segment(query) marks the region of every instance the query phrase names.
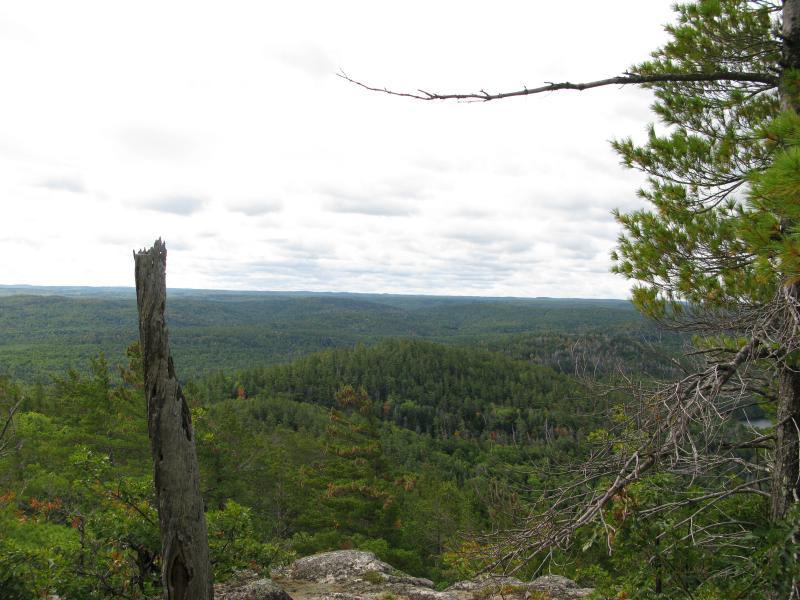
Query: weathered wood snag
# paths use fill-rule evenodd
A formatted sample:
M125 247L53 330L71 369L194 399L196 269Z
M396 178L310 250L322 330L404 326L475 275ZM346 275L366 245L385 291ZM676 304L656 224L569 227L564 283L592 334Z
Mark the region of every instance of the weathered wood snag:
M189 408L177 381L168 341L168 334L164 316L166 293L165 279L166 246L159 238L150 249L134 253L140 341L142 349L147 403L148 429L154 466L154 475L162 549L162 579L165 600L213 600L212 574L209 561L207 530L199 484L199 470Z

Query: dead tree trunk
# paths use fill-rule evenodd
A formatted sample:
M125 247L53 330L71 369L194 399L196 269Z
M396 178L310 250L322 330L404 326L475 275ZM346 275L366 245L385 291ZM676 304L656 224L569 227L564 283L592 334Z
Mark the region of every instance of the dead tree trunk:
M207 530L199 484L199 472L189 408L176 378L164 316L166 293L165 281L166 245L159 239L151 249L134 253L140 340L143 354L149 435L154 468L154 475L162 549L162 579L165 600L213 600L212 574L209 561Z

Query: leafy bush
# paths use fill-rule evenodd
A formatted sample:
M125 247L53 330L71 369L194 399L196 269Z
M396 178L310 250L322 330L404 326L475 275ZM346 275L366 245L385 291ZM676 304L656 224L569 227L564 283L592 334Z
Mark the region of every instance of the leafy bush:
M3 597L12 600L24 600L44 597L53 590L59 589L74 576L72 566L79 549L79 542L77 532L69 528L47 522L41 517L31 516L13 511L10 506L0 510L0 587L3 591Z
M249 569L267 574L270 567L289 563L296 555L276 544L259 542L254 535L251 509L243 506L229 499L222 510L210 511L206 514L209 536L209 548L216 581L225 581L237 570Z

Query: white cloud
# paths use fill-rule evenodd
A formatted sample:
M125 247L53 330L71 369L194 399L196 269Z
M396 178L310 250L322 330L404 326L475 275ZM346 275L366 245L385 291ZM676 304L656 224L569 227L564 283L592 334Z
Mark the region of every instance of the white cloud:
M140 206L150 210L184 216L188 216L201 210L206 205L206 199L188 195L169 195L141 202Z
M55 191L63 191L78 194L82 194L86 192L83 182L79 178L71 177L53 177L42 180L39 184L40 187Z
M167 4L144 0L132 12L119 4L92 0L80 4L48 1L7 5L0 26L0 50L16 59L0 62L0 113L14 116L0 124L0 251L21 257L1 275L0 283L132 285L131 251L163 236L170 250L169 285L189 287L335 290L537 296L626 296L628 283L608 273L608 252L618 231L609 210L640 206L634 192L641 178L620 168L607 139L642 133L651 96L642 90L606 89L481 104L430 104L367 92L331 75L340 68L372 85L443 90L510 89L545 81L592 79L619 73L633 62L644 60L664 36L661 25L670 19L670 0L615 0L613 9L594 0L574 0L567 19L563 5L512 0L495 6L473 0L388 4L357 0L343 2L269 3L247 0L232 5L179 0ZM80 210L66 196L80 194Z
M275 57L289 66L313 77L318 77L333 76L338 69L334 61L323 48L314 44L309 43L305 44L278 48L273 51Z
M282 203L278 201L268 200L251 200L249 201L235 202L229 205L230 210L241 213L250 217L257 216L261 216L281 211L283 207Z

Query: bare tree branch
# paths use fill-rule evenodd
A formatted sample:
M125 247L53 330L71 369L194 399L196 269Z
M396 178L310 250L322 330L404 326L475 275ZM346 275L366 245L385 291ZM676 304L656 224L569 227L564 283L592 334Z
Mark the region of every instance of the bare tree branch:
M2 428L0 431L0 455L9 443L10 437L6 437L13 424L13 419L21 404L23 399L19 398L15 404L8 409L8 414Z
M380 92L395 96L424 100L448 100L487 101L564 90L574 90L581 91L611 85L641 85L655 83L682 82L713 82L722 81L764 84L767 89L778 87L779 80L777 76L769 73L723 71L708 73L669 73L646 75L627 73L623 75L595 81L579 83L564 82L547 84L536 88L526 88L510 92L490 93L483 90L470 93L447 93L443 94L419 90L415 92L399 92L384 88L370 86L352 78L342 71L336 75L347 81L370 91Z
M643 514L650 515L694 505L697 509L686 523L693 540L716 548L745 549L753 542L747 538L748 525L731 521L723 531L700 525L693 517L717 506L720 500L744 493L769 498L770 494L762 488L774 468L774 461L752 462L738 452L744 448L772 450L776 434L741 428L738 423L743 411L767 397L760 388L774 381L775 365L800 348L800 301L780 288L771 301L739 310L707 314L706 333L725 331L729 340L748 340L733 347L722 344L698 355L706 364L674 383L651 386L623 376L623 389L632 401L612 408L621 418L618 430L597 441L586 461L556 476L565 483L539 492L527 515L518 519L515 528L495 531L480 538L488 570L501 569L508 573L553 554L554 549L568 547L579 529L595 522L608 531L614 528L605 520L604 509L614 501L624 502L627 487L654 472L669 473L686 480L686 496L647 509Z

